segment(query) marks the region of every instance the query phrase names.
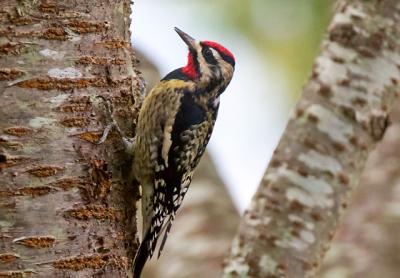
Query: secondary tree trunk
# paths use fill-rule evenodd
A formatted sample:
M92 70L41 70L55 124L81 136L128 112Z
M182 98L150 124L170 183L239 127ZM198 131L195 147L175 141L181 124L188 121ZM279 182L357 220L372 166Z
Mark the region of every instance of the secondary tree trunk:
M99 146L94 145L103 131L104 109L98 95L109 97L118 108L116 112L127 130L133 130L133 122L141 100L139 79L135 71L134 58L130 44L130 0L119 0L27 1L1 0L0 8L0 277L22 277L28 273L38 277L91 277L96 276L125 277L130 271L128 266L135 250L133 246L136 229L132 220L136 187L122 184L124 154L112 146L121 146L117 136L108 141L115 142Z
M400 98L396 103L390 118L393 123L386 133L382 141L369 158L364 172L360 181L360 187L355 193L351 204L342 224L324 261L321 277L345 277L350 278L354 277L373 278L377 277L394 278L399 277L400 255L400 243L399 238L400 228L400 104Z
M224 271L226 277L314 277L329 246L343 212L346 208L352 192L357 185L367 157L376 144L382 137L388 124L388 114L394 103L394 99L399 91L400 71L400 7L397 0L349 0L339 2L320 55L316 61L311 78L305 88L272 159L261 184L242 220L238 233L232 244L231 253Z

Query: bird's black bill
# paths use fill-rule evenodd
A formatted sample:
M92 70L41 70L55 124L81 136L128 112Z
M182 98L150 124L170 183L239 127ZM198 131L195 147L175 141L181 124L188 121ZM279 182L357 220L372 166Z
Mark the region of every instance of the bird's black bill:
M175 26L175 30L182 39L188 46L190 50L194 50L195 48L195 44L196 40L178 28L176 27Z

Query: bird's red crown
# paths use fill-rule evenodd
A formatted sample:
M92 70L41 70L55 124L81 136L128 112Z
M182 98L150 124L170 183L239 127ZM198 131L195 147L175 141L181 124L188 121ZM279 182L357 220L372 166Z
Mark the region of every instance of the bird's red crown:
M211 41L203 41L202 43L207 46L215 49L223 55L225 55L235 60L235 58L233 54L228 49L221 45L215 42Z

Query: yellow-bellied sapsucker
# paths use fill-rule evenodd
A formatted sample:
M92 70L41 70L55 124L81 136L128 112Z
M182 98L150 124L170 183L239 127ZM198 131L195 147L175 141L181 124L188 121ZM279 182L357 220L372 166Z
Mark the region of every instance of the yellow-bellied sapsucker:
M204 152L211 135L218 112L220 95L226 89L232 78L235 65L234 55L224 47L217 43L209 41L197 41L179 29L174 29L189 47L188 62L186 66L175 70L166 75L151 91L145 98L139 114L134 141L131 148L133 162L132 167L133 174L141 186L142 195L141 202L143 232L143 238L134 261L134 277L138 278L146 262L153 254L158 245L158 257L162 250L176 213L181 204L190 184L194 170Z

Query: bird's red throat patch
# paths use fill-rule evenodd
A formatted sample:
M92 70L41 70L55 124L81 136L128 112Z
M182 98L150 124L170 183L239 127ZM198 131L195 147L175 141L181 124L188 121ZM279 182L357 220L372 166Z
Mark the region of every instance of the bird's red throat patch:
M193 54L190 52L189 51L188 57L188 61L186 66L182 68L182 73L189 77L191 79L195 79L197 78L199 74L196 68L196 67Z

